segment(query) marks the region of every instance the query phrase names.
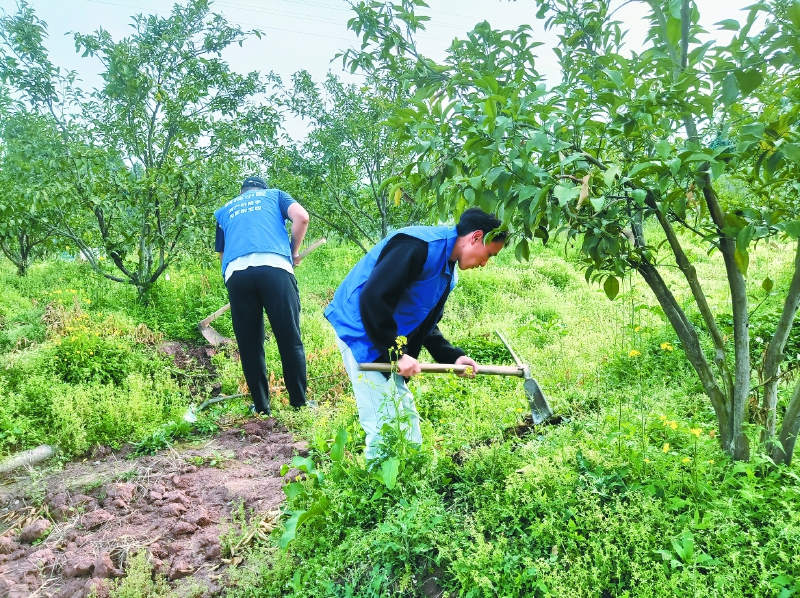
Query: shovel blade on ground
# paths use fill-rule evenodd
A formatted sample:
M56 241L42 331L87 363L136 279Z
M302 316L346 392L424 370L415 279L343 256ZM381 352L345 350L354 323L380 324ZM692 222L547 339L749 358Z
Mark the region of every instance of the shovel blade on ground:
M218 346L224 343L230 342L231 339L224 336L219 333L213 328L209 326L204 326L200 325L199 329L204 338L213 346Z
M527 377L524 382L524 387L529 403L531 410L532 419L535 425L539 425L548 419L553 416L553 412L537 381L531 377Z

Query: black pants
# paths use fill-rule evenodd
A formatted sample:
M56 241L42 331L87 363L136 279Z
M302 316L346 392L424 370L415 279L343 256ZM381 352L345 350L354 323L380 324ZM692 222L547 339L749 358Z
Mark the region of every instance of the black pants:
M230 301L233 326L239 350L243 370L257 413L270 413L269 392L264 349L264 311L266 313L280 353L285 382L291 406L304 406L306 401L306 360L299 326L300 306L299 294L295 276L283 269L267 266L260 266L234 272L226 283Z

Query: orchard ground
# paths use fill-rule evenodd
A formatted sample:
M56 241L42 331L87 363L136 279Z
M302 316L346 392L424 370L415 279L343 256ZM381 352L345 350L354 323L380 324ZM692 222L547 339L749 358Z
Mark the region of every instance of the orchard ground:
M0 291L0 443L6 454L47 442L60 448L59 460L20 475L4 491L2 567L27 561L28 576L12 578L45 596L67 591L125 596L173 595L266 596L671 596L675 595L790 596L799 588L800 484L796 468L773 468L757 456L749 463L732 463L718 450L713 412L675 337L642 283L633 278L614 302L583 280L571 249L535 247L530 263L518 264L509 250L487 268L462 273L440 324L446 336L482 363L512 363L493 331L500 329L531 368L554 407L570 421L519 437L513 435L528 410L520 380L490 377L465 380L449 376L420 376L411 382L423 421L424 446L419 452L399 441L392 444L387 467L372 473L364 468L357 414L331 330L321 314L335 287L360 256L358 250L328 245L311 256L296 270L303 303L302 325L309 366L309 395L321 408L296 413L284 407L278 352L268 333L266 346L273 390L274 420L249 419L242 401L215 407L196 430L180 428L185 410L219 392L232 395L241 389L241 374L233 349L206 352L196 323L228 301L218 271L186 263L156 285L146 305L137 301L135 289L98 280L84 264L61 260L35 265L24 279L4 266ZM766 300L751 319L756 352L776 310L759 285L767 272L784 286L792 248L775 243L761 246L752 254L749 278L753 295ZM725 280L711 280L714 259L698 248L691 257L710 290L712 304L725 305ZM281 477L281 465L306 450L310 461ZM233 336L228 314L212 324L222 335ZM756 410L748 432L756 447L760 423ZM122 457L134 447L156 456ZM283 515L275 514L288 482ZM691 314L692 299L681 297Z

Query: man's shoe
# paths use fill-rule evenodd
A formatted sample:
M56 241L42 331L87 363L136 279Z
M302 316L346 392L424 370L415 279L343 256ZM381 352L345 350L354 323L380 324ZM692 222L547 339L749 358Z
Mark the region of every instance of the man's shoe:
M306 404L299 406L293 406L294 411L298 411L306 407L312 410L315 410L319 408L319 404L317 401L311 400L306 400Z
M269 416L271 415L270 410L262 411L258 411L254 403L251 403L249 407L249 411L251 416L260 415L265 416Z

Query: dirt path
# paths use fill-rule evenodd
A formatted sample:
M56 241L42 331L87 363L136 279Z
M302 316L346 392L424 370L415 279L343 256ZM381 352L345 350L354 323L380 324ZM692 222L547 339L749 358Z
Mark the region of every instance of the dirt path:
M42 479L34 473L0 487L0 597L21 598L36 596L81 598L90 594L95 587L100 598L104 596L103 580L124 576L126 560L144 548L155 570L175 585L190 584L206 586L205 596L219 595L225 582L225 570L237 562L225 557L236 551L235 541L248 539L231 532L242 505L249 521L258 520L248 529L257 534L268 534L279 514L277 509L284 498L282 490L283 480L299 473L295 469L282 477L279 469L295 454L307 455L307 445L294 439L274 418L250 420L228 428L215 438L154 456L130 460L119 454L98 455L84 462L68 464L64 470Z

